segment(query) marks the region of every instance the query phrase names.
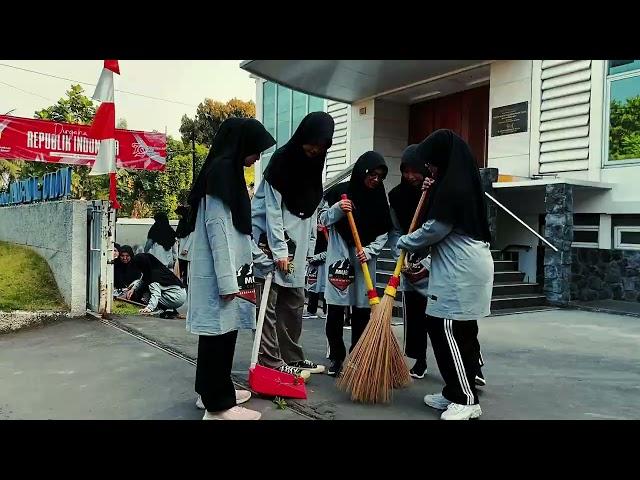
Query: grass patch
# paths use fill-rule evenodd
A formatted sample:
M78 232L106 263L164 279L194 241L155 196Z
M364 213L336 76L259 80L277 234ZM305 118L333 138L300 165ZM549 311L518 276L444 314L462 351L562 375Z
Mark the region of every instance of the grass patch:
M132 304L114 299L112 305L112 313L120 315L135 315L139 314L139 308L144 308Z
M23 310L32 311L36 310L63 311L68 311L63 298L58 289L56 282L49 266L45 260L33 251L25 247L0 242L0 311Z

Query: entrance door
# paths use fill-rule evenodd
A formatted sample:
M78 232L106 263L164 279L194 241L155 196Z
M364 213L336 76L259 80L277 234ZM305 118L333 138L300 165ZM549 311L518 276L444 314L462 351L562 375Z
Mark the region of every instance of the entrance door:
M463 138L469 145L473 153L479 168L486 167L487 159L489 111L489 86L487 85L412 105L410 109L409 132L409 144L419 143L431 133L436 130L444 128L451 129Z

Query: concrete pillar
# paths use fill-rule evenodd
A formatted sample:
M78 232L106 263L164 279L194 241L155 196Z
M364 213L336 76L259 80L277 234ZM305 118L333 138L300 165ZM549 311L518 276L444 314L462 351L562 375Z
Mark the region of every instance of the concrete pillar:
M549 302L553 304L566 304L570 301L571 267L572 262L571 249L571 244L573 240L573 190L572 186L565 184L546 185L545 200L545 238L558 249L558 253L548 247L545 248L544 267L544 291Z

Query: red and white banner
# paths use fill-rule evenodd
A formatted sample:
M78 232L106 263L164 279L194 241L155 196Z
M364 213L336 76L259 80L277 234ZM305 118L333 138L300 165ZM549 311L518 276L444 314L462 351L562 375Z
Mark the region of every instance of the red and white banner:
M42 120L0 115L0 158L12 160L34 161L74 165L93 166L101 145L101 140L89 137L90 126L71 124ZM115 129L115 146L117 167L129 169L164 170L166 162L166 136L160 133Z

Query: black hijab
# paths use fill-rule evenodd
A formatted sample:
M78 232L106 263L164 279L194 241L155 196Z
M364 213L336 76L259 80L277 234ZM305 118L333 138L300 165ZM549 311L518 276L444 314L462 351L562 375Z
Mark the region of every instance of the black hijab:
M176 238L175 232L169 223L169 220L167 214L163 212L159 212L154 215L155 222L149 230L147 238L148 238L159 244L166 250L170 250L174 245Z
M421 186L417 187L413 186L402 177L400 184L393 188L389 193L389 202L397 218L401 228L405 234L408 233L409 228L422 194ZM407 147L402 154L400 169L402 174L406 167L412 167L425 177L429 176L426 164L419 159L416 152L419 145L415 144ZM424 210L421 216L424 217Z
M181 217L177 226L176 231L176 238L184 238L188 236L190 232L188 230L188 219L189 207L184 205L180 205L176 208L175 213Z
M189 233L195 229L195 221L201 198L207 194L219 198L231 211L234 227L240 232L247 235L251 234L251 203L244 175L244 159L248 156L260 153L277 143L259 121L251 118L239 118L233 117L224 121L220 126L213 141L210 151L189 195L188 201L190 208L188 225L186 229Z
M119 258L114 267L114 287L117 289L127 288L131 283L141 277L141 272L133 263L134 253L132 248L127 245L121 245L123 246L119 249L120 253L128 253L131 259L128 263L123 263Z
M331 147L334 130L334 119L326 112L312 112L305 117L290 140L274 152L268 165L264 172L264 179L282 195L284 204L291 213L303 219L311 217L317 209L323 195L322 174L326 156L326 152L314 158L307 157L302 147L305 144L323 145L327 149Z
M392 225L386 193L382 182L373 190L366 187L364 181L368 172L382 167L387 174L388 168L382 155L373 151L368 151L359 157L354 166L349 182L340 183L331 188L326 194L325 198L331 206L341 199L341 195L345 193L354 205L353 215L363 248L368 245L378 236L391 230ZM353 237L348 221L346 217L336 223L336 230L349 246L354 245Z
M437 177L429 196L426 219L434 219L451 224L476 240L490 242L490 234L486 212L486 205L480 179L479 171L472 153L467 143L452 131L447 129L442 129L434 132L425 139L417 148L417 155L421 162L433 165L438 168Z
M183 287L183 285L179 278L153 255L148 253L141 253L134 256L132 262L135 267L142 273L142 280L146 285L150 285L152 283L158 283L162 286L168 287L174 285Z

